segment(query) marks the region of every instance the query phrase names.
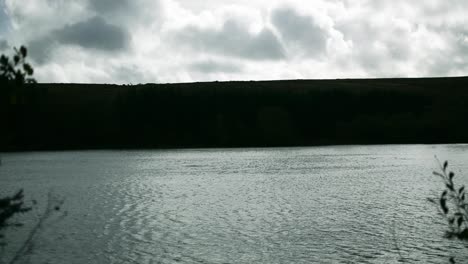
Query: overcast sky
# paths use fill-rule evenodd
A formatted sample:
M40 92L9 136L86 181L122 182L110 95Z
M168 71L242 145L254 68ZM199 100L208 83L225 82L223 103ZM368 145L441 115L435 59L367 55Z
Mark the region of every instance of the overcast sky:
M62 0L0 0L0 53L11 53L12 47L24 44L28 47L36 78L41 82L119 83L178 82L229 80L389 77L450 76L468 75L468 0L462 0L320 0L298 1L290 0Z

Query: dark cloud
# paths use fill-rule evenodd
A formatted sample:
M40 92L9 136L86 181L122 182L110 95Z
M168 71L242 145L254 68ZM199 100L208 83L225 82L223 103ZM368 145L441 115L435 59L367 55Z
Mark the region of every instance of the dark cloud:
M213 53L230 56L245 58L255 60L277 60L285 57L283 48L276 36L270 30L265 28L257 34L249 33L247 29L234 20L227 20L220 30L210 29L202 29L192 26L185 28L177 34L176 39L177 43L194 49L200 52Z
M327 32L318 26L312 17L308 16L303 16L299 14L294 10L290 8L280 8L272 12L272 23L279 31L285 43L295 46L299 46L306 54L312 55L323 54L326 50Z
M153 23L159 19L161 8L159 0L88 0L88 7L90 11L95 13L116 25L120 25L126 27L130 25L138 24L147 25Z
M5 51L9 49L9 45L7 41L5 40L0 39L0 51Z
M129 11L134 8L133 7L132 3L136 2L134 1L136 0L90 0L89 3L90 7L94 10L99 13L120 12L125 10Z
M43 37L36 39L32 41L27 45L29 50L28 54L29 53L31 57L35 62L39 64L43 64L49 60L50 58L52 49L56 48L58 43L53 39L49 36L45 37Z
M90 48L105 51L118 51L126 48L129 40L129 36L125 30L117 26L109 24L103 19L99 17L94 17L86 21L66 26L63 28L55 32L57 39L60 43L77 45L86 48Z
M191 69L198 72L207 73L227 73L240 72L241 70L240 66L230 63L226 63L218 62L210 60L206 60L208 61L203 61L194 63L190 65L190 69Z
M83 48L107 52L118 52L123 50L128 46L130 35L124 30L117 26L109 24L103 19L99 17L93 17L91 19L66 26L60 29L50 32L50 33L33 40L28 44L31 56L35 62L42 64L46 62L50 59L52 51L62 45L75 45Z

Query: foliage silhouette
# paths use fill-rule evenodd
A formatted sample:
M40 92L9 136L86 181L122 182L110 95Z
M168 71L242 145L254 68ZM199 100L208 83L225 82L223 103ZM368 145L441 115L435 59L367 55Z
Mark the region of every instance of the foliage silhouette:
M448 230L446 234L447 238L457 238L463 240L468 240L468 202L466 199L466 191L464 185L458 187L454 182L455 173L448 170L448 161L446 161L441 165L439 161L440 171L434 171L433 174L440 177L445 185L445 188L438 199L432 198L427 199L432 203L436 204L439 210L439 213L447 220L448 226Z
M0 81L2 84L14 82L16 85L21 86L26 83L36 83L35 79L31 77L33 75L34 71L31 65L26 62L27 50L25 46L21 46L20 49L14 48L15 53L12 59L2 54L0 57Z
M466 193L465 186L463 185L459 187L454 183L455 173L448 170L448 161L446 161L442 164L437 160L439 165L440 171L433 171L433 175L440 177L446 187L438 198L428 198L428 201L436 205L440 214L447 220L448 228L446 235L447 238L454 238L466 241L468 240L468 202L466 199ZM456 262L454 257L450 257L449 262L453 264Z
M26 207L24 204L24 199L23 190L19 190L15 195L6 197L0 198L0 232L4 230L5 228L11 226L18 227L22 225L19 223L11 223L10 221L13 216L27 212L31 210L31 207ZM4 234L0 233L0 239L4 239ZM4 245L7 243L0 240L0 245Z
M26 47L22 46L18 49L14 47L14 53L10 58L6 55L2 54L0 57L0 114L4 127L0 132L0 150L3 150L2 145L9 144L22 141L24 136L21 132L26 113L31 107L26 105L34 100L36 91L30 87L37 82L32 76L34 72L33 68L26 60L28 53Z
M32 84L37 82L32 76L34 71L31 65L26 62L27 52L27 48L21 45L20 49L14 48L15 53L11 59L5 55L0 56L0 100L2 104L1 113L6 113L8 117L18 117L17 113L18 109L10 105L16 103L17 99L24 99L24 93L23 89L25 84ZM7 227L19 227L23 224L16 222L11 222L14 216L31 211L32 207L25 206L23 190L22 189L12 196L0 197L0 245L4 247L7 243L3 232ZM31 231L27 239L8 263L14 263L21 258L26 249L30 248L32 244L32 238L42 225L44 219L50 215L47 210L36 225ZM0 158L0 166L2 165ZM12 124L5 122L9 125Z
M18 88L22 87L25 83L36 83L35 79L31 77L34 71L31 65L26 62L27 52L27 48L21 45L20 49L14 48L15 53L12 59L2 54L0 57L0 83L3 89L6 89L12 85ZM31 210L31 207L25 207L23 197L24 199L23 190L21 189L14 195L0 198L0 231L5 228L12 225L17 226L21 226L18 223L12 224L8 222L14 215L27 212ZM0 239L4 236L0 234Z

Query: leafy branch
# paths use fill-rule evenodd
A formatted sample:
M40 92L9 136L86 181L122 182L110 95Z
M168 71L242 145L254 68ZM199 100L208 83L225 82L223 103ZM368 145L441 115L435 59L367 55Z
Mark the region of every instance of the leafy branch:
M8 82L14 82L18 85L21 85L25 83L36 83L36 80L32 76L34 72L33 68L30 64L26 62L27 52L27 48L21 45L20 49L14 48L15 53L12 59L2 54L0 57L0 80Z
M450 230L447 233L447 237L468 240L468 203L466 200L466 193L465 186L457 187L454 182L455 173L448 170L448 163L446 160L443 165L439 162L440 171L434 171L433 174L440 177L443 181L445 185L445 189L438 199L431 198L427 199L438 206L439 211L446 219Z
M23 200L24 196L23 194L23 190L19 190L15 195L6 197L0 198L0 231L5 228L11 226L19 227L22 224L18 223L11 224L9 220L15 215L24 213L30 211L32 207L26 207ZM3 234L0 233L0 238L3 238ZM5 244L0 242L0 245Z

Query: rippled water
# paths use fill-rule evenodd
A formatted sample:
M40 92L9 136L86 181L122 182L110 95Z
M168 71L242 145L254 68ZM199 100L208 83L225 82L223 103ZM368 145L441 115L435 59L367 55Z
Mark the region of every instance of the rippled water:
M450 161L450 166L456 173L458 182L468 183L468 145L400 145L396 146L361 146L255 149L127 151L44 152L3 154L0 170L0 194L10 193L24 187L27 200L37 199L38 203L33 211L19 218L26 226L9 232L10 243L1 252L5 261L16 250L45 207L47 192L66 199L60 211L52 214L35 237L32 250L21 260L26 263L300 263L393 263L399 260L397 245L402 256L412 263L446 263L451 255L462 261L468 259L468 243L443 238L445 227L435 208L425 200L441 191L443 185L432 173L437 167L434 155Z

